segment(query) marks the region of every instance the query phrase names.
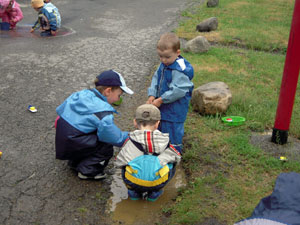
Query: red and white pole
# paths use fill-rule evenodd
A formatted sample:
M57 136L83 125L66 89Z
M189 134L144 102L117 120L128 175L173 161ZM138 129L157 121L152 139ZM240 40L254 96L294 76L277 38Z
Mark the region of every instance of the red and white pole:
M288 132L290 124L294 102L299 74L300 64L300 0L295 0L295 4L294 9L288 45L286 56L284 69L281 86L274 127L271 141L278 144L283 144L287 143L288 136Z

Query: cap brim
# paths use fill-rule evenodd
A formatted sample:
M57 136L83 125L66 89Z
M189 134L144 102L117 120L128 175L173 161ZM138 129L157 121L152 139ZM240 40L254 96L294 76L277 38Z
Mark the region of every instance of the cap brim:
M130 94L130 95L134 93L132 90L127 87L121 86L120 87L125 93Z

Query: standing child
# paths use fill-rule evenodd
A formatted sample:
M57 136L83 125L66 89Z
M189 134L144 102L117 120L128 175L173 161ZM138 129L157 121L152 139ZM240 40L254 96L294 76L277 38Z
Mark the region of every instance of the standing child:
M0 0L0 18L2 19L2 23L5 23L9 24L9 29L14 29L16 28L16 24L23 19L23 14L20 8L20 5L14 0ZM1 25L1 30L2 28L2 24Z
M55 36L57 32L61 25L61 17L59 12L57 8L51 3L44 3L43 0L32 0L31 3L32 7L38 12L38 18L34 25L33 26L30 32L34 32L39 26L42 31L40 35L43 36Z
M171 179L175 173L175 164L180 161L180 154L169 142L169 135L162 133L157 129L160 122L161 117L159 109L155 106L151 104L145 104L138 107L135 114L134 125L139 129L129 133L129 137L125 143L117 156L115 165L122 168L122 177L124 182L128 188L128 196L133 200L137 200L143 196L143 193L147 193L147 200L154 201L162 194L162 189Z
M111 104L119 100L122 93L133 94L133 91L128 88L122 75L112 70L102 72L96 79L95 84L96 88L83 90L74 93L65 100L56 110L59 117L56 123L56 137L55 141L56 149L56 158L62 160L69 160L69 166L78 172L78 177L82 179L101 179L106 177L104 170L113 154L113 145L121 147L128 136L128 132L121 131L114 123L114 118L113 113L117 113Z
M165 33L160 38L157 44L157 52L160 58L161 63L152 78L151 85L148 90L148 99L147 103L157 106L161 112L161 121L159 130L164 133L169 133L171 143L181 154L182 148L182 140L184 133L184 122L185 122L192 93L193 87L192 79L194 74L194 71L192 65L180 55L180 40L174 33Z

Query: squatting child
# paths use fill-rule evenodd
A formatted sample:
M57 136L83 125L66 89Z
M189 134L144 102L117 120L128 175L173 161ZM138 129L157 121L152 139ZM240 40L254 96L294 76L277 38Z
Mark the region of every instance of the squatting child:
M129 137L126 141L118 155L117 154L115 165L122 168L122 178L128 189L128 196L133 200L137 200L145 196L150 201L156 201L162 193L162 189L171 179L175 173L175 165L179 162L181 157L179 152L169 143L169 135L165 133L162 133L157 129L161 118L159 109L155 106L151 104L145 104L138 107L135 113L134 124L137 130L129 133Z
M147 103L152 104L160 108L161 116L161 120L159 130L164 133L169 133L171 143L178 151L182 152L182 140L184 133L184 124L187 114L192 92L194 86L191 80L192 80L194 73L192 65L180 55L180 40L174 33L165 33L160 38L157 44L157 52L160 58L161 63L152 78L151 86L148 89L148 98Z
M38 18L37 20L32 27L31 31L29 32L33 32L38 28L39 28L43 31L39 34L42 36L55 36L57 32L57 31L61 26L61 17L59 12L56 6L55 6L51 3L46 3L45 4L43 0L32 0L31 2L32 8L34 8L38 13Z
M0 0L0 17L2 20L1 26L1 30L15 29L16 28L16 24L23 19L23 14L21 10L20 5L14 0ZM5 24L8 29L4 28L5 26Z
M110 105L119 100L122 93L133 94L133 91L127 87L124 79L119 73L113 70L109 70L103 72L95 78L95 88L91 89L87 89L74 93L65 100L56 110L58 117L56 121L56 137L55 141L56 151L56 158L62 160L69 160L68 165L73 169L78 172L78 177L82 179L102 179L106 177L104 170L113 154L113 146L121 147L128 136L128 132L122 131L114 124L114 113L118 112Z

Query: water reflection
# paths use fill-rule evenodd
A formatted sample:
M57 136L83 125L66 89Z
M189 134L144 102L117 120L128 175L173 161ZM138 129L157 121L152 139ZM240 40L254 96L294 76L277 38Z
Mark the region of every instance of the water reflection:
M3 38L16 38L20 37L27 38L41 38L40 33L38 30L32 33L30 33L30 32L32 25L28 24L24 25L19 25L15 28L17 29L7 31L1 30L0 31L0 37ZM61 36L66 36L75 33L75 31L70 28L65 27L61 27L58 31L56 36L49 38L53 38Z

